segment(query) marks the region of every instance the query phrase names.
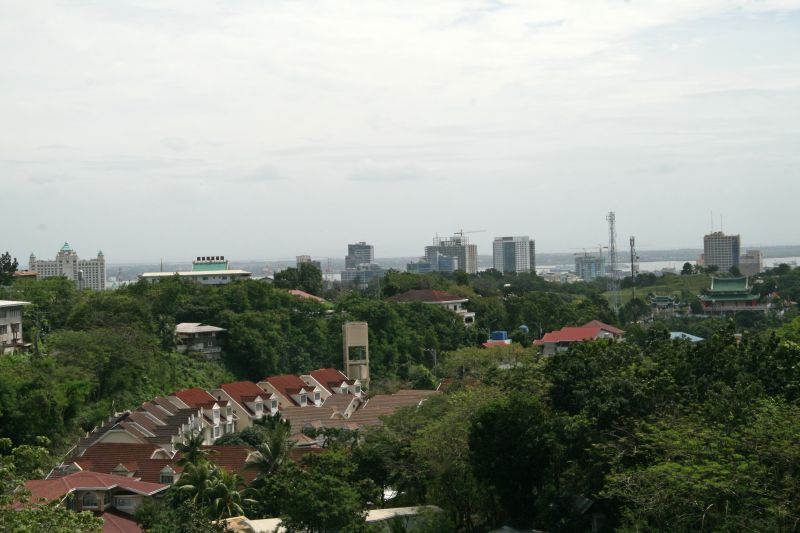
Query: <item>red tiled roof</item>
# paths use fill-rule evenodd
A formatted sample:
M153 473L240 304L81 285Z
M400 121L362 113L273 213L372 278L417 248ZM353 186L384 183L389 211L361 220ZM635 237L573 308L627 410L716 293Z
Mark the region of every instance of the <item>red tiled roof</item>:
M487 348L491 347L508 346L511 344L509 342L502 340L487 340L486 342L482 343L482 346Z
M264 380L272 385L280 394L289 399L293 390L295 394L298 390L303 389L310 391L314 389L304 382L298 376L292 375L281 375L279 376L271 376L264 379Z
M583 325L582 327L599 327L604 330L615 335L624 335L625 331L616 327L606 324L598 320L592 320Z
M258 396L265 400L269 398L270 394L254 383L250 381L241 381L237 382L220 385L220 388L224 391L239 404L243 405L245 401L253 401Z
M329 368L325 368L319 369L309 372L309 375L326 388L329 392L333 392L331 389L331 385L337 386L348 380L347 376L337 369Z
M433 303L455 301L463 301L468 299L442 290L416 289L389 297L388 300L400 302L414 302Z
M121 463L130 471L134 477L146 482L157 483L160 479L161 470L170 465L175 472L181 472L182 468L175 464L180 457L180 453L171 458L151 458L160 448L151 444L137 444L101 442L94 445L85 450L82 456L70 458L65 463L76 463L83 469L103 473L110 473ZM245 446L232 445L228 446L203 446L203 449L214 450L208 457L211 462L230 471L236 472L248 482L255 478L256 472L244 468L247 456L253 450Z
M306 299L310 299L316 301L320 303L325 303L326 300L317 296L311 294L301 290L288 290L289 294Z
M131 518L132 517L111 508L103 512L100 516L103 520L103 526L102 533L144 533L144 531L136 521Z
M173 394L179 399L191 407L196 408L206 406L215 403L221 403L212 396L212 395L203 389L199 388L191 388L179 391Z
M572 342L576 342L594 339L598 337L603 330L599 327L565 327L560 330L546 333L541 340L544 343Z
M89 471L82 471L56 479L42 480L30 480L25 483L25 488L31 492L31 501L37 501L43 499L50 501L59 499L75 490L88 489L95 489L108 490L117 487L136 493L146 495L152 495L167 489L168 485L157 483L144 482L132 478Z

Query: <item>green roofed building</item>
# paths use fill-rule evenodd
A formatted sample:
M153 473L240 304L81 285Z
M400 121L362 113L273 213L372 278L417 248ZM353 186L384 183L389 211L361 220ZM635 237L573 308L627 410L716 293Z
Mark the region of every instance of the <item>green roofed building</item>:
M711 277L711 287L700 298L701 303L705 314L727 314L742 311L767 311L771 306L767 303L759 303L759 296L751 292L748 277L739 277L725 278Z

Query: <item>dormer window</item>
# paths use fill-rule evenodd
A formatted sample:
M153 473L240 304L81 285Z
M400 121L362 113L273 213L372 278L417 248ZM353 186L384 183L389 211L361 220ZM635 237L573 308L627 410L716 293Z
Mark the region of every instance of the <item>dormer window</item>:
M301 406L305 406L307 403L307 396L305 392L301 392L299 395L299 403Z
M356 395L360 395L361 393L361 388L360 384L355 384L354 386L354 390Z
M278 403L276 399L272 399L271 402L271 411L277 411L278 407Z
M131 473L130 472L122 463L120 463L113 469L111 473L114 475L129 477Z
M319 404L320 402L320 393L319 391L315 391L314 396L314 402L315 404Z
M263 404L262 400L259 398L257 398L255 404L255 413L256 417L260 417L262 416Z
M161 470L160 475L160 483L165 484L170 484L174 483L174 476L175 472L171 467L167 466Z
M227 405L226 410L226 416L229 418L231 418L232 414L232 407L231 405Z
M220 419L220 415L219 406L215 405L213 409L212 408L213 421L215 425L219 423Z

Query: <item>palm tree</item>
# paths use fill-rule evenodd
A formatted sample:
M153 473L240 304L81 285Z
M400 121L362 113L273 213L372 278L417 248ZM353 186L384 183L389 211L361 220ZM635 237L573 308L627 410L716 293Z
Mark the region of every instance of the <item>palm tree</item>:
M203 504L205 495L208 490L209 486L213 483L212 478L214 477L216 468L207 462L202 462L198 463L187 463L179 479L174 486L178 494L182 496L182 499L188 499L199 505Z
M243 500L242 495L238 489L243 481L239 475L228 471L224 469L216 469L217 474L213 479L212 485L208 487L207 495L209 502L209 511L215 520L243 515L244 511L242 506Z
M294 447L295 442L291 439L290 428L288 424L280 423L264 432L264 438L261 444L256 446L256 451L247 459L246 468L251 468L259 471L257 478L263 478L275 472L285 462L289 455L290 450Z
M175 486L176 491L183 499L190 500L199 507L207 510L208 517L215 520L243 514L242 501L242 496L238 489L242 482L241 477L224 469L219 468L208 462L202 462L198 464L189 463Z
M203 447L205 438L203 432L197 429L185 432L183 442L176 446L176 451L180 453L181 457L175 464L184 467L190 464L197 465L208 460L207 456L213 451Z

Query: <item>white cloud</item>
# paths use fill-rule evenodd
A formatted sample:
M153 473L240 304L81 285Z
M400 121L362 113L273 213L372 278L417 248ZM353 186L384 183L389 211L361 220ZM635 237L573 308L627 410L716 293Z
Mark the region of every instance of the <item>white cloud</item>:
M0 84L0 186L14 199L9 216L24 217L35 200L44 224L119 259L146 259L170 248L191 257L195 252L158 226L179 227L189 218L201 233L217 220L193 216L209 207L247 228L260 227L268 248L228 233L232 254L293 256L299 239L308 252L340 249L359 232L368 213L380 255L415 253L405 242L426 242L432 233L476 220L491 233L535 234L543 249L563 249L602 239L604 212L616 207L621 230L626 223L656 246L696 245L705 226L688 213L669 228L643 217L638 206L690 205L703 221L709 209L729 211L732 226L739 211L753 209L749 195L727 195L722 206L717 191L736 180L781 186L789 190L755 215L740 218L744 240L786 242L793 238L781 216L800 191L786 176L796 174L799 162L794 148L800 116L800 1L712 0L564 2L430 1L344 3L333 1L160 2L9 2L0 7L0 46L6 51ZM66 237L43 231L17 234L8 245L24 250ZM117 218L108 225L71 225L67 213L77 209L88 216ZM124 245L143 231L153 236L134 251ZM666 179L691 184L691 190L659 189ZM369 206L349 213L337 208L357 198ZM463 217L435 207L442 197ZM424 211L425 216L407 217L409 205ZM54 188L59 176L58 195L42 197L42 191ZM294 220L290 229L273 223L275 219ZM319 219L325 219L326 233L319 234Z

